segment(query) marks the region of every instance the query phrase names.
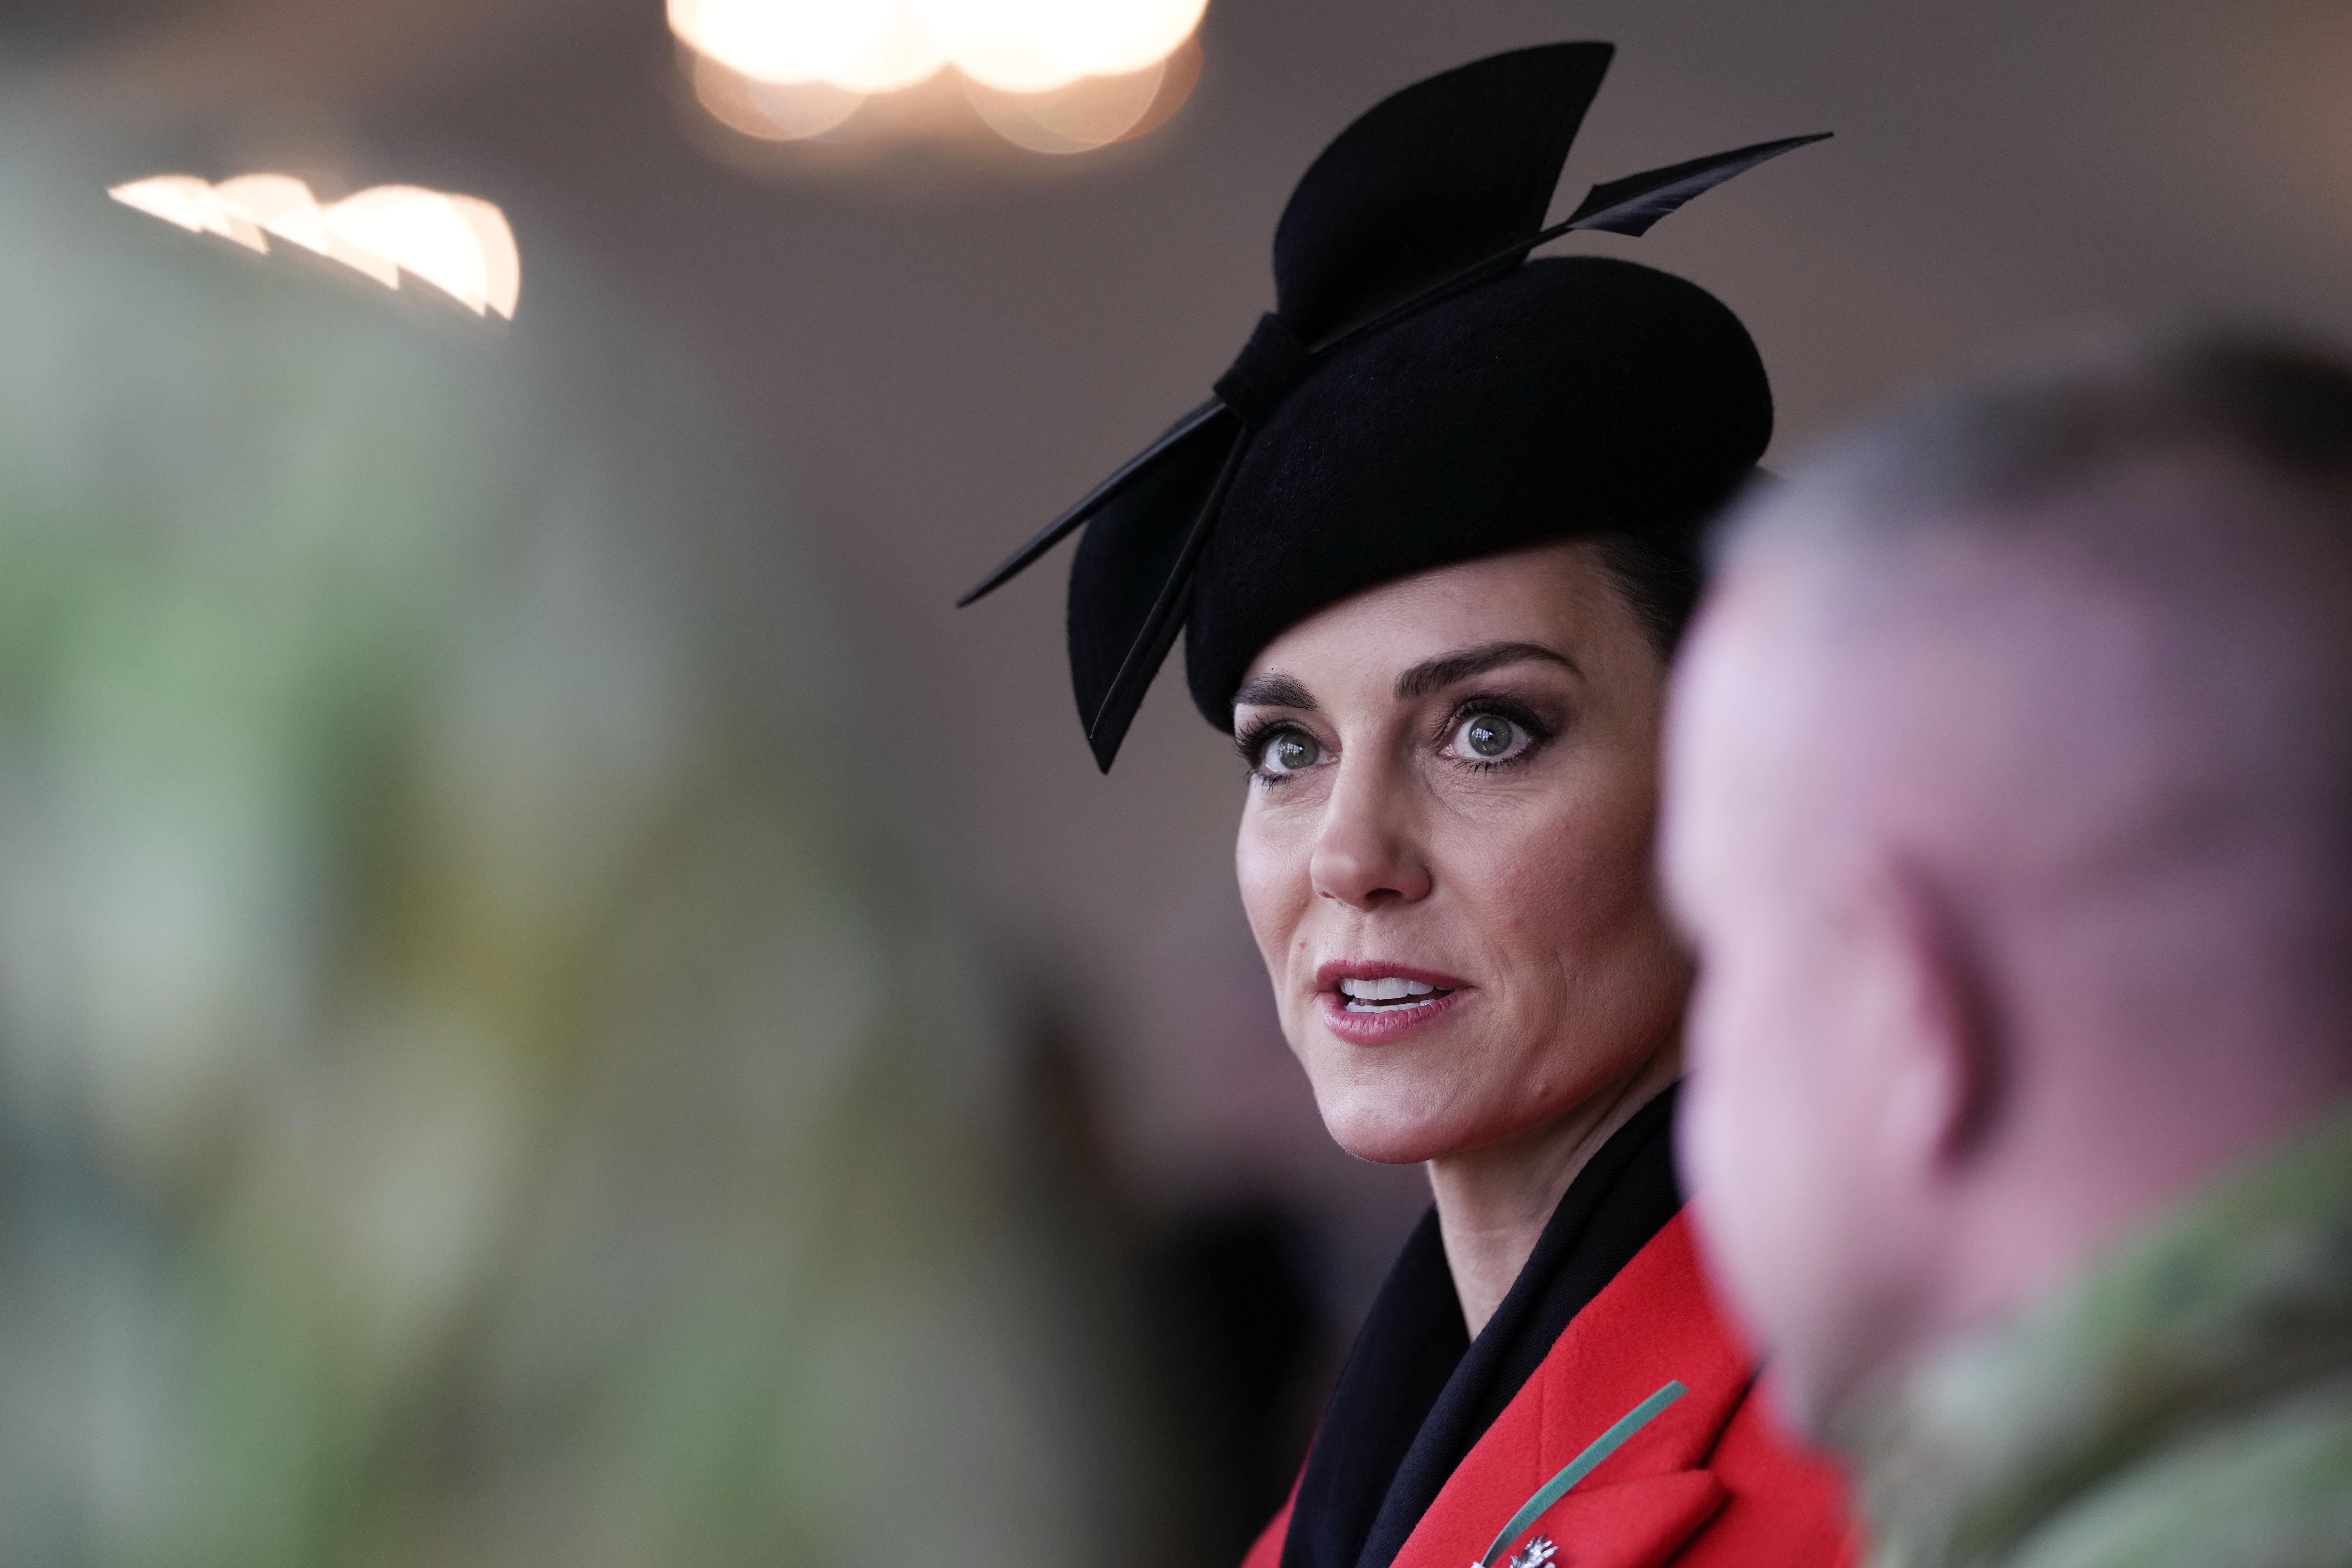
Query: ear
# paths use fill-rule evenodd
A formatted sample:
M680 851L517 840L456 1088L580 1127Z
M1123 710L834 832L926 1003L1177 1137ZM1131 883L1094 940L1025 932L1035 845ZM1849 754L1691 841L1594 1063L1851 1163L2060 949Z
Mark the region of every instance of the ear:
M1844 922L1846 994L1842 1011L1849 1037L1845 1059L1875 1100L1871 1115L1891 1169L1906 1171L1927 1184L1938 1185L1961 1174L1997 1131L2007 1075L1992 994L1959 904L1944 883L1916 864L1888 858L1858 878Z

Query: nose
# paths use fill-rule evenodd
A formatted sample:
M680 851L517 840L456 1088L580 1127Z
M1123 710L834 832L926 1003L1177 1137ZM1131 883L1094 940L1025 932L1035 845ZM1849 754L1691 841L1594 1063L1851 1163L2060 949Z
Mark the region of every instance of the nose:
M1430 867L1416 836L1406 782L1373 767L1352 769L1342 761L1323 815L1309 861L1310 881L1318 896L1361 910L1414 902L1428 896L1433 885Z

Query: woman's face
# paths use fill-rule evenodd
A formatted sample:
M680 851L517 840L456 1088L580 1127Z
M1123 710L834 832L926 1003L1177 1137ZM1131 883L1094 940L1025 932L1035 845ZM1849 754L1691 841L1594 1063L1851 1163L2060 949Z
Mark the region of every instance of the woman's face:
M1253 773L1235 855L1244 903L1275 987L1286 1037L1307 1069L1330 1133L1357 1156L1387 1163L1417 1162L1469 1150L1567 1116L1622 1082L1675 1038L1689 976L1654 888L1652 849L1664 669L1591 544L1555 544L1433 571L1363 592L1289 629L1259 655L1236 698L1235 734Z

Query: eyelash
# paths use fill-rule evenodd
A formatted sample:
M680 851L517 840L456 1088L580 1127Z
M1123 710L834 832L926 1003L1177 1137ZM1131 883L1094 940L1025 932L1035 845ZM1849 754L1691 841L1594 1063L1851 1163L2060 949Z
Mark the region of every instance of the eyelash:
M1442 748L1466 721L1480 714L1492 714L1515 723L1528 735L1528 745L1517 754L1502 760L1457 759L1458 765L1481 774L1525 763L1557 736L1558 728L1516 699L1496 695L1467 697L1453 708L1434 736L1434 743ZM1236 750L1254 781L1269 788L1293 782L1298 774L1269 773L1262 764L1265 747L1279 732L1293 731L1314 737L1295 721L1267 717L1252 722L1235 738Z
M1270 788L1292 781L1297 775L1268 773L1263 766L1263 755L1266 745L1278 733L1288 731L1310 734L1295 721L1275 718L1254 721L1236 736L1235 746L1253 781Z
M1458 759L1459 765L1481 773L1514 767L1531 759L1558 735L1558 728L1516 699L1499 695L1475 695L1458 702L1437 732L1434 742L1443 747L1468 720L1481 714L1490 714L1506 719L1519 727L1528 736L1528 745L1516 755L1500 760Z

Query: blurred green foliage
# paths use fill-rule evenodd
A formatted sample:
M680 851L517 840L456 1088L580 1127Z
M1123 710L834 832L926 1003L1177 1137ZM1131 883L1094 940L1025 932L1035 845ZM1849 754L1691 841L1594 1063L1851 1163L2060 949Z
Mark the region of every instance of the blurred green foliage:
M1129 1496L1120 1363L1089 1316L1085 1249L1045 1220L996 1000L906 823L867 700L883 688L756 499L695 391L525 236L522 311L506 331L297 257L256 258L109 204L102 186L135 175L20 115L0 132L0 1562L133 1568L1066 1562L1095 1558ZM727 584L726 540L781 539L772 581Z

